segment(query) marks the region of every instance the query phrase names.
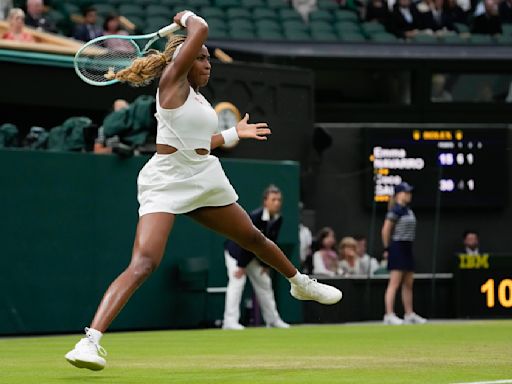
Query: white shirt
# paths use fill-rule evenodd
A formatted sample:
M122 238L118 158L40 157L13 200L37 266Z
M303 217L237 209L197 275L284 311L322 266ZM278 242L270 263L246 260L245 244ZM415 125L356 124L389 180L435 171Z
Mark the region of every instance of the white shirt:
M304 225L301 223L299 223L299 232L300 254L300 259L303 263L306 259L311 250L312 240L312 234L309 228Z

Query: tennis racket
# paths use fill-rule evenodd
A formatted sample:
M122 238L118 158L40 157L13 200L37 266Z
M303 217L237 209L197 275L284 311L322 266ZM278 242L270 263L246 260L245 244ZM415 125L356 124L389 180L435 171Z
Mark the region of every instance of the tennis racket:
M78 50L74 58L74 67L77 74L82 80L91 85L98 86L107 86L119 82L117 79L113 78L113 74L129 66L134 59L144 56L149 51L151 46L158 40L175 32L181 28L178 24L173 23L153 33L142 35L109 35L96 38L90 41Z

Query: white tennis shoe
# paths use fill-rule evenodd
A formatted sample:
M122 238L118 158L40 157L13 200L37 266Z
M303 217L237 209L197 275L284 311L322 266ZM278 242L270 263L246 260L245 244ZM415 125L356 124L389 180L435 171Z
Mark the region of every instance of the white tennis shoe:
M267 328L280 328L285 329L290 328L290 324L287 323L282 320L283 319L278 318L278 319L266 325Z
M291 283L291 287L290 292L293 297L299 300L312 300L324 304L330 305L339 302L342 298L342 292L336 288L325 284L319 283L316 279L312 279L305 275L301 275L304 277L297 283Z
M413 312L412 313L406 314L404 316L404 324L423 324L427 322L427 320Z
M401 325L405 322L394 313L384 314L383 323L386 325Z
M87 335L88 328L86 328L86 337L82 338L75 346L74 349L69 352L65 355L66 360L71 364L79 368L85 368L96 371L101 370L106 366L106 360L101 356L106 356L107 354L106 350L98 344L93 341L91 337Z

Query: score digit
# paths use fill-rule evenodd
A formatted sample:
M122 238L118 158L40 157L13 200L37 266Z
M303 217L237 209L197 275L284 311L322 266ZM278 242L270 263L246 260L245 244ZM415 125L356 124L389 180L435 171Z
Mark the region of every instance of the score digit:
M505 279L500 282L498 289L498 300L501 306L505 308L512 308L512 279ZM481 293L486 294L486 304L489 309L495 307L495 283L494 279L488 279L481 287Z

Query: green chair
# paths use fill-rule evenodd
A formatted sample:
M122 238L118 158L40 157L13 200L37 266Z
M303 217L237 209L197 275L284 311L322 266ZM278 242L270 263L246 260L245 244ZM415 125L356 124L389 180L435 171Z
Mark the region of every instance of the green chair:
M309 41L311 40L311 36L306 31L296 30L290 29L292 30L286 30L285 29L284 34L287 40L294 41Z
M250 30L254 30L254 26L252 22L250 20L246 19L231 19L228 21L228 25L230 29L239 29Z
M512 35L500 35L496 37L495 38L496 42L501 45L512 45Z
M361 33L356 33L350 32L352 33L338 33L338 37L340 41L347 42L353 42L357 43L366 42L366 40L365 36Z
M227 30L228 28L228 26L224 18L213 18L213 17L208 19L208 24L210 29L213 28L213 29L222 30Z
M336 10L340 8L338 4L335 0L318 0L317 2L317 6L319 9L326 10Z
M385 26L380 23L375 21L371 21L373 22L365 22L360 24L361 28L362 31L368 36L373 34L376 33L386 32Z
M280 9L279 12L279 16L282 21L293 20L297 20L302 21L302 17L301 16L296 10L292 9Z
M286 30L300 31L307 32L309 28L308 27L304 22L297 20L287 20L289 21L284 21L282 24L283 29Z
M225 39L229 38L229 35L225 29L219 29L210 27L208 37L210 39Z
M396 43L401 41L394 35L390 33L384 32L376 32L369 35L369 37L370 41L380 43Z
M341 33L350 33L348 32L360 33L361 31L359 24L349 21L339 21L334 24L334 28L335 30L340 32Z
M227 17L231 19L237 18L241 18L250 19L252 18L251 12L248 9L244 8L228 8L226 12Z
M478 34L474 34L470 36L469 41L471 44L486 45L495 43L495 41L491 35Z
M512 35L512 24L507 24L503 23L502 25L502 29L503 35Z
M157 0L137 0L137 4L142 5L140 6L146 7L150 5L159 5L159 1Z
M241 3L242 7L251 9L256 8L260 8L265 7L266 4L265 4L264 0L241 0Z
M451 35L442 36L444 37L440 38L440 42L444 43L445 44L451 44L455 45L466 44L468 43L467 39L464 39L460 36L456 34L449 34Z
M335 10L334 13L336 20L341 21L348 21L359 22L359 18L356 12L348 10Z
M289 3L285 0L267 0L267 7L271 9L289 9L290 7Z
M193 7L193 8L197 9L201 7L204 7L211 6L210 0L187 0L186 2L187 6Z
M203 7L199 13L199 15L206 19L209 24L211 18L221 18L219 19L225 18L225 14L223 10L219 8L213 7Z
M175 6L172 12L174 15L185 10L189 10L197 14L198 12L196 9L187 4L179 4Z
M311 35L312 39L316 41L333 42L337 41L338 39L335 33L326 31L321 31L311 30Z
M146 28L146 19L143 18L139 16L133 15L130 16L126 16L128 20L129 20L136 26L136 30L140 31ZM171 20L167 19L166 18L167 21L165 25L164 26L169 24Z
M171 8L169 9L174 9L177 5L181 5L183 2L183 0L159 0L159 4Z
M101 3L97 4L94 4L93 6L96 10L99 15L106 16L108 15L117 13L117 11L115 7L113 5L105 3Z
M255 8L252 13L253 19L256 20L266 19L277 20L278 18L277 14L274 9L264 8Z
M281 24L273 20L265 19L261 20L256 20L255 25L258 30L279 31L281 30Z
M65 14L70 15L77 14L81 14L81 12L80 7L75 4L69 3L62 3L59 7L60 11L61 9Z
M160 5L149 5L146 9L146 16L147 18L152 17L163 17L170 18L174 16L174 14L172 14L172 9L166 6Z
M467 24L461 23L454 23L454 26L457 32L460 33L469 33L470 31L469 27Z
M244 40L255 39L256 37L255 33L251 30L250 29L238 28L231 28L229 34L232 39L239 39Z
M419 34L410 39L411 43L424 44L436 44L438 41L437 37L433 35L425 34Z
M332 12L331 11L323 10L318 10L311 12L309 15L309 21L322 21L331 22L334 20L334 16Z
M331 24L325 21L313 21L309 23L309 27L311 32L315 31L320 32L327 32L335 34L333 28Z
M266 40L284 40L285 38L283 34L280 31L276 30L258 29L257 32L257 36L259 39Z
M238 0L214 0L214 4L217 8L218 7L225 9L231 7L239 7L240 5L240 1Z
M120 15L128 17L132 16L136 16L140 17L144 15L144 11L142 7L138 5L132 4L124 3L119 6L118 10Z

